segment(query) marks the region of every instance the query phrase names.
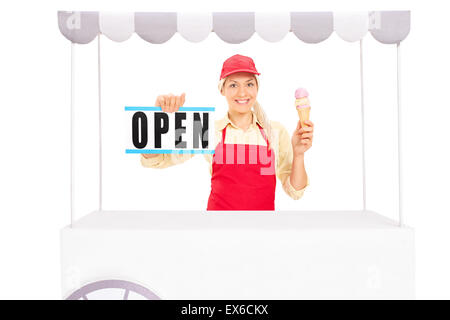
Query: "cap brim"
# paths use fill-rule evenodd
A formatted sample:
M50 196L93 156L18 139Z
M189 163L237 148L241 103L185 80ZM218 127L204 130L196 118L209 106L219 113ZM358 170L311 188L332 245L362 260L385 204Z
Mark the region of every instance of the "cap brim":
M246 72L254 74L260 75L260 73L253 71L255 70L243 69L237 69L239 70L234 70L230 72L223 75L220 79L222 79L232 74L240 72Z

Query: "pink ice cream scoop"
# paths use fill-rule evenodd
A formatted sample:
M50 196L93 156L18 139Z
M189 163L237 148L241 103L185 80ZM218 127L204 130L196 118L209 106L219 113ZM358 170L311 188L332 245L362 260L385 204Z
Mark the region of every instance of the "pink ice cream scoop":
M309 95L308 91L306 89L302 88L298 88L295 92L295 97L296 99L300 99L306 97L310 96Z
M297 108L303 108L310 107L309 96L309 94L307 90L303 88L298 88L295 92L295 96L296 100L295 104Z

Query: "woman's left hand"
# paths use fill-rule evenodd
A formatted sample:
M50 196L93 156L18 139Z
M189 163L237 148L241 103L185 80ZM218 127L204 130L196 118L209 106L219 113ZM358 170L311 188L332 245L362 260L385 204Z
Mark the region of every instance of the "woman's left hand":
M312 145L314 125L310 120L305 121L305 127L301 127L301 122L299 119L296 130L294 132L291 140L292 144L294 157L297 156L302 156Z

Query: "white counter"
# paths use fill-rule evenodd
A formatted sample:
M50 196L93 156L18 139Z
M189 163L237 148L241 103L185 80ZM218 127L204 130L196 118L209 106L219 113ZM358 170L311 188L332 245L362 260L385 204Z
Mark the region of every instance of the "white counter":
M62 230L62 292L64 298L86 284L105 279L118 279L131 281L147 288L162 299L287 299L332 298L414 298L414 234L412 228L398 227L396 222L372 212L350 211L284 212L139 212L102 211L94 212L75 222L72 228L67 227Z

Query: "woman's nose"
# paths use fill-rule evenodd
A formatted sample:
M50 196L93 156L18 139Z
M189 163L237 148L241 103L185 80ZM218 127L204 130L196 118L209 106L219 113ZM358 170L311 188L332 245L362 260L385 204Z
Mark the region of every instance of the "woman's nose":
M247 93L245 88L241 86L238 91L238 96L240 97L244 97L248 94Z

